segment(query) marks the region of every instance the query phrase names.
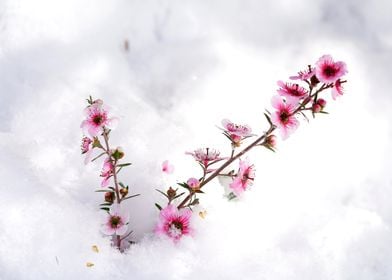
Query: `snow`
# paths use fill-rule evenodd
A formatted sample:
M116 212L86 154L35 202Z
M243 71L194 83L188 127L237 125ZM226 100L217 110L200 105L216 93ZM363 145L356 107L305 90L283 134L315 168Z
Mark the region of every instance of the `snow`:
M392 207L389 199L392 195L391 164L391 121L390 66L392 62L392 4L388 1L299 1L217 1L101 1L2 0L0 4L0 176L1 207L0 228L0 279L282 279L392 280ZM216 127L224 117L238 123L248 123L255 132L267 128L262 115L277 87L275 82L290 76L327 53L347 63L349 72L345 96L334 102L330 98L327 107L330 114L301 124L296 133L280 144L277 154L261 149L248 154L257 169L255 185L239 202L228 202L222 197L223 189L218 180L207 186L200 210L207 211L205 219L193 216L196 233L177 244L153 236L152 231L159 215L153 204L163 199L155 190L198 175L197 165L184 152L208 145L227 153L229 145ZM113 144L122 146L132 165L120 177L139 197L127 203L136 244L124 254L119 254L100 233L100 213L96 208L102 197L93 191L100 185L100 164L84 165L80 150L82 111L89 94L106 101L122 119L112 136ZM161 163L167 159L175 165L175 173L169 176L161 173ZM99 253L92 251L93 244L99 247Z

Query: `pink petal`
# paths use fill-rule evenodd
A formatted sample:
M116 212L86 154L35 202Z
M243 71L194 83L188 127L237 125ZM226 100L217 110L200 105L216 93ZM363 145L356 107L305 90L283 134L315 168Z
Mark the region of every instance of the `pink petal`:
M128 228L128 226L124 224L124 225L116 229L115 231L117 235L123 235L127 232Z
M167 174L172 174L174 170L174 166L171 164L170 164L168 160L165 160L162 164L162 171Z
M106 235L111 235L115 234L116 231L108 225L106 224L104 224L101 229L101 232Z

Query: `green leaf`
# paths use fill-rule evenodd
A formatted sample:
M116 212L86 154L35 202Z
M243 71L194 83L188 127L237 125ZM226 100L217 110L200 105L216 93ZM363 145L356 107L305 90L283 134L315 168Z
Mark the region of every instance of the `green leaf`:
M328 112L324 111L320 111L319 113L326 114L330 114Z
M199 204L199 200L200 199L196 198L188 205L190 206L194 206Z
M184 194L186 193L184 192L183 192L179 194L174 197L174 199L175 199L183 195Z
M121 182L119 182L119 184L122 188L126 188L126 186Z
M132 165L132 163L124 163L122 164L118 164L117 167L124 167Z
M273 152L277 152L275 150L268 145L261 145L268 149L272 151Z
M100 206L110 206L113 204L111 203L101 203Z
M269 115L265 113L264 114L264 115L266 118L269 124L272 125L272 122ZM268 110L267 112L269 113Z
M94 192L112 192L112 190L97 190Z
M92 162L96 160L102 156L106 154L106 152L104 152L102 153L90 161Z
M155 190L157 191L163 195L167 198L169 199L168 195L160 190L158 189Z
M176 183L179 185L184 188L188 190L192 190L191 189L187 183Z
M160 212L162 209L162 208L159 204L155 203L155 205L158 209Z
M111 208L105 207L101 207L100 209L108 212L110 209Z
M140 196L140 194L136 194L134 195L128 196L120 200L122 201L132 198L139 196Z

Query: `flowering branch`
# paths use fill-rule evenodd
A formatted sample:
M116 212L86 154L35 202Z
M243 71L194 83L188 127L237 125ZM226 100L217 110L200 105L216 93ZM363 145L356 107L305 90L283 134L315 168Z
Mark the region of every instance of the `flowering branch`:
M82 154L86 154L85 163L96 160L105 155L104 162L100 176L104 178L101 183L102 190L97 190L97 192L104 192L104 203L100 203L100 209L106 211L107 215L102 226L102 232L107 235L111 235L115 246L121 251L122 249L122 241L126 239L132 232L132 231L127 234L129 221L129 214L120 208L120 204L125 200L138 196L140 194L132 195L128 194L129 187L118 180L118 173L125 167L131 165L131 163L120 163L120 160L125 156L121 146L114 149L110 147L109 140L111 130L116 126L117 118L108 118L109 112L108 107L104 105L102 100L93 100L91 96L87 101L88 105L85 110L86 118L82 123L81 127L90 138L86 136L82 138ZM97 150L103 150L100 154L91 160L93 152ZM111 177L113 180L111 187ZM100 143L103 139L103 145Z
M246 125L238 125L226 120L222 121L224 135L230 140L232 149L230 157L220 157L220 153L216 150L208 148L196 150L192 153L186 153L193 156L202 168L202 175L201 179L191 178L179 185L187 190L188 194L174 207L173 202L185 193L177 194L177 189L169 188L166 193L160 191L168 200L167 206L163 209L160 205L156 204L160 212L160 218L156 228L156 233L166 235L176 241L191 232L190 221L192 207L200 203L197 194L203 193L202 188L218 176L226 176L231 177L233 181L229 186L232 191L228 196L229 199L237 198L254 183L255 171L254 167L247 159L241 160L243 156L255 147L262 146L275 152L277 138L272 132L279 130L282 140L287 139L289 135L295 131L299 125L298 116L302 116L307 120L306 112L311 112L314 119L317 113L325 113L326 100L318 97L323 92L331 87L333 100L344 93L342 85L345 81L340 79L347 73L345 62L335 62L330 55L324 55L316 62L315 67L309 65L307 70L299 72L297 76L290 77L291 80L298 80L306 84L308 89L301 86L297 83L278 81L278 95L272 97L272 105L275 110L272 114L266 110L264 114L269 124L269 128L259 137L251 133L251 128ZM232 171L226 174L220 173L227 167L239 159L239 168L236 174ZM236 148L241 146L243 141L254 136L258 137L236 154ZM211 167L225 159L223 164L216 168Z

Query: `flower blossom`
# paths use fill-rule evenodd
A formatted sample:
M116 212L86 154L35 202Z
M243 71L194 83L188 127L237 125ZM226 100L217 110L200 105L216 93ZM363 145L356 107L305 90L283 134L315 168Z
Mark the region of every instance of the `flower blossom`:
M249 162L246 158L246 160L240 160L239 165L239 169L238 173L231 184L229 186L233 191L233 193L237 196L241 195L248 187L252 185L255 177L255 170L254 165L249 164Z
M162 172L166 173L167 174L172 174L174 170L174 166L171 164L170 164L168 160L165 160L162 164Z
M223 119L222 122L224 133L237 147L239 145L241 140L250 136L252 136L251 131L252 133L251 128L247 125L239 125L234 123L227 119Z
M82 140L81 149L81 153L84 154L85 154L85 158L84 163L86 164L91 160L93 149L93 140L88 137L83 137Z
M280 96L274 96L272 100L272 106L277 110L272 114L271 119L272 123L277 126L280 131L283 140L287 139L290 134L296 130L299 125L299 121L295 118L295 112L297 104L292 101L293 100L288 100L284 101Z
M332 96L332 97L335 101L337 97L344 94L344 90L342 84L342 82L339 78L335 83L333 87L332 88L332 92L331 90Z
M169 237L175 241L178 241L182 236L191 234L192 230L190 226L190 219L192 214L191 210L187 209L182 209L178 210L176 206L171 204L166 207L160 211L160 215L158 223L155 229L155 233L159 235L165 235Z
M109 184L109 180L112 175L113 175L114 171L114 166L110 159L108 158L107 158L104 163L100 176L104 178L103 179L101 183L101 187L107 187Z
M199 189L200 181L198 179L191 177L193 178L189 178L187 181L187 185L192 189L195 190Z
M119 204L115 203L111 207L109 211L109 215L104 218L104 224L103 222L101 231L106 235L114 235L112 234L120 235L124 235L128 229L129 215L129 214L121 209Z
M104 127L114 128L117 123L117 118L108 118L109 112L107 107L102 104L102 101L98 102L95 102L87 107L84 112L85 112L86 118L81 124L81 128L84 130L85 134L89 134L92 138L96 136L103 132Z
M278 81L277 83L280 88L277 91L280 95L287 98L287 99L291 99L294 101L298 101L308 95L308 91L304 88L295 83L294 84L290 83L285 83L282 81Z
M319 80L324 83L334 83L340 78L347 73L346 65L343 61L334 62L332 56L328 55L323 55L316 63L316 75L318 79Z
M220 152L214 149L207 148L201 149L203 148L199 148L192 153L188 152L186 154L192 155L196 161L200 162L202 164L206 167L210 164L221 160L224 159L218 156L220 156Z
M292 80L300 80L304 81L309 79L310 78L315 75L315 69L316 68L308 66L310 67L306 70L298 72L298 75L296 76L290 76L289 78Z

